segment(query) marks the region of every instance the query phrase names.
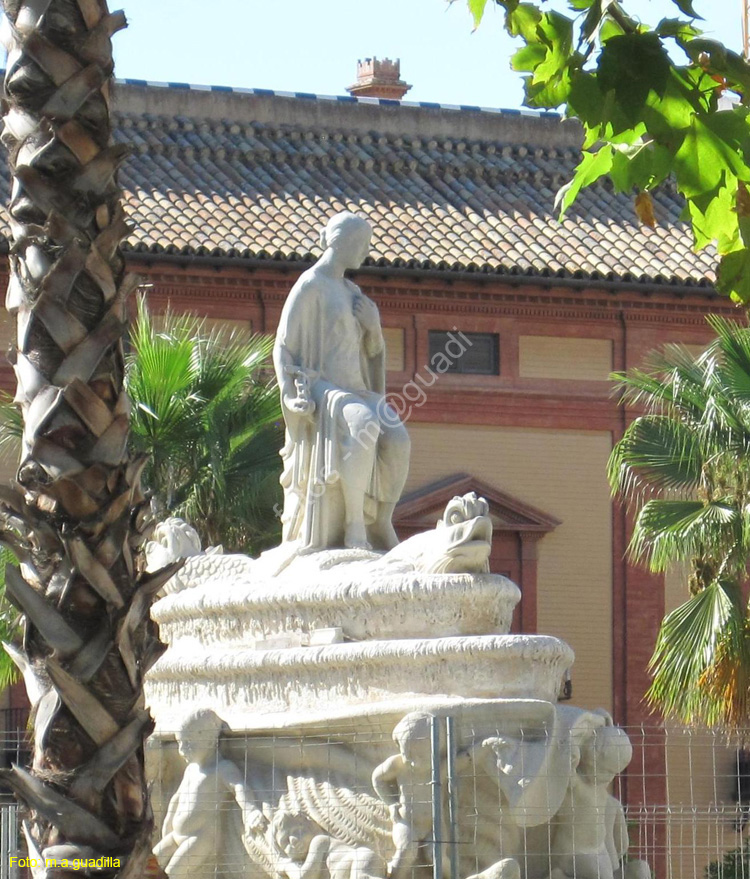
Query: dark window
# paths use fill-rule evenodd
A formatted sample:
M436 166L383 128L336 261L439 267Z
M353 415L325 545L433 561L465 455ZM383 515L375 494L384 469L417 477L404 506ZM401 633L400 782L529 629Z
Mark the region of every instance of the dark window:
M499 335L491 333L476 333L429 331L429 352L430 366L439 373L495 375L499 375Z

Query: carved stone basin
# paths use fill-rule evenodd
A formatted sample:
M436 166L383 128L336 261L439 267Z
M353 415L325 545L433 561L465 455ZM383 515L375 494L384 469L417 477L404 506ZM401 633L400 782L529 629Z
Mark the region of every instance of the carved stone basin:
M503 576L486 574L401 574L361 581L356 574L348 575L345 567L317 574L315 583L301 584L293 577L257 582L248 576L231 583L219 574L199 586L165 597L153 606L152 617L159 623L162 639L171 645L188 636L208 645L219 642L224 646L254 647L271 636L290 635L289 646L301 646L304 638L317 630L339 626L344 640L360 640L496 634L509 632L513 610L520 599L519 587Z
M316 573L315 582L301 586L293 576L255 582L247 575L230 584L217 574L198 586L161 599L152 610L169 649L148 675L148 698L159 727L174 727L174 707L180 703L212 707L236 730L258 725L260 716L292 713L311 722L317 717L356 715L362 705L371 713L395 701L408 706L433 697L556 699L562 676L573 660L572 649L554 637L507 634L520 591L508 578L487 574L393 574L362 582L345 567Z

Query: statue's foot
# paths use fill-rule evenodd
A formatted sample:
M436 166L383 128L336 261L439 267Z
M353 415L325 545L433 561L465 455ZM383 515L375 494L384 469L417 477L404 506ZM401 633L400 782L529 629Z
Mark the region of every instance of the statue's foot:
M377 549L388 551L392 549L400 543L399 539L389 518L387 522L376 522L371 528L371 534L373 538L373 543Z
M351 549L361 549L370 551L372 548L367 538L367 533L364 523L355 523L346 524L344 541L345 547Z

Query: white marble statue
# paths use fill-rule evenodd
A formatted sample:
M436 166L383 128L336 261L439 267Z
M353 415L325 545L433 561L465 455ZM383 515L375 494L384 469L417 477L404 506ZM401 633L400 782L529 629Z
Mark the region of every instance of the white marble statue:
M493 529L487 501L472 492L462 496L456 496L447 505L444 513L433 530L419 533L405 540L380 559L371 562L371 566L392 571L410 571L439 574L460 573L488 573Z
M201 554L201 545L200 538L195 528L182 519L175 517L169 517L156 525L153 531L151 540L147 542L144 549L148 571L153 572L181 558L187 558Z
M204 709L191 714L182 725L178 733L179 752L188 764L178 788L169 803L162 830L162 838L154 849L154 855L170 879L187 879L212 870L217 858L217 826L222 817L226 819L227 805L233 800L241 810L242 824L245 834L252 835L262 831L266 823L262 810L257 807L240 771L235 764L221 755L219 745L219 735L224 723L212 710Z
M398 544L391 519L406 479L410 450L407 432L385 397L384 343L377 307L344 274L362 265L372 236L368 221L346 211L331 218L322 235L323 256L294 284L281 315L273 356L286 426L282 480L284 492L282 544L257 558L202 553L193 530L175 519L160 525L147 549L150 570L190 555L150 612L168 648L149 672L145 692L162 741L171 741L175 715L187 705L202 706L177 735L186 769L169 745L162 754L158 807L165 809L163 836L154 851L170 879L209 875L288 879L426 879L433 868L432 842L442 852L445 879L651 879L647 863L626 857L628 844L623 808L608 787L631 759L631 743L606 714L557 704L561 681L575 658L568 644L548 635L510 632L520 590L504 576L489 573L493 526L487 502L473 493L451 499L436 527ZM430 734L433 721L444 732L434 768ZM433 826L433 798L443 788L442 826ZM219 739L222 719L238 734Z
M282 484L284 490L283 541L298 541L304 550L336 547L390 549L398 542L390 520L406 480L410 448L408 435L396 412L385 402L385 350L378 309L344 273L359 267L367 255L372 232L367 220L344 211L331 218L321 236L324 255L300 277L287 298L278 327L274 358L287 434L282 456L284 464Z

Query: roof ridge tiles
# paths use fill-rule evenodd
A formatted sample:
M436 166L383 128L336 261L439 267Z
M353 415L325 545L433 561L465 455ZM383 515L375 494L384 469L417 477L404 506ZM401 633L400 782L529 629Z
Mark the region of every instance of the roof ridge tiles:
M247 88L227 86L194 84L181 82L167 82L127 78L117 78L116 85L143 88L203 92L217 92L229 94L317 101L394 107L436 109L460 113L476 113L539 118L562 119L561 114L549 111L542 111L525 108L495 108L464 104L456 104L428 101L402 101L378 98L320 94L297 91L293 92L259 88Z

